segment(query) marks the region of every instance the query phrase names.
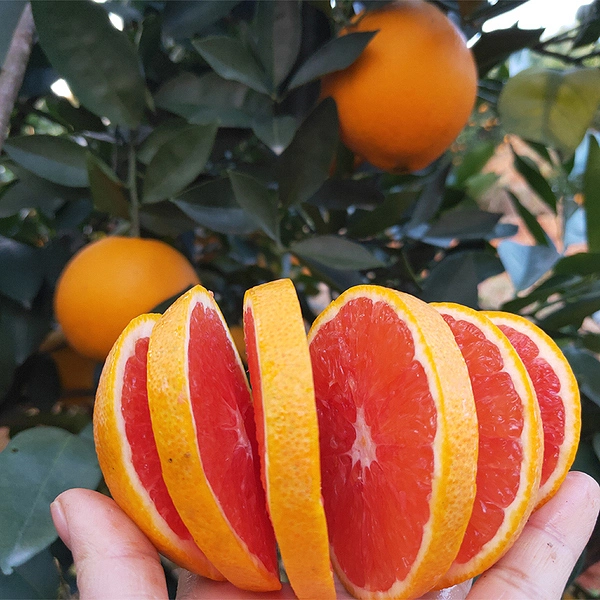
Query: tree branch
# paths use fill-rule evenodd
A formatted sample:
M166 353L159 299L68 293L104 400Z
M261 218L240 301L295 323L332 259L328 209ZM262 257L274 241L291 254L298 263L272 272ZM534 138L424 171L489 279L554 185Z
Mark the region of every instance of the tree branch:
M0 152L8 134L11 114L21 86L31 51L33 36L35 28L30 5L28 2L22 13L16 28L0 74Z

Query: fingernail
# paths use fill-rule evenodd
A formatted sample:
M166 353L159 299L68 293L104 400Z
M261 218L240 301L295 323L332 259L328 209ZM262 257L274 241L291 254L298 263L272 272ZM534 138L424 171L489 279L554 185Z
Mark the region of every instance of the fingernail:
M50 506L51 515L58 534L64 543L70 548L70 537L67 519L66 519L64 510L59 500L55 500Z

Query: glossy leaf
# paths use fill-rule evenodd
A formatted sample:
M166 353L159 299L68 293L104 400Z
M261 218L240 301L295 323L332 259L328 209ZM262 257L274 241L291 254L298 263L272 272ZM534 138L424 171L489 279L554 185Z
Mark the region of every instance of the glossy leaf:
M428 179L423 187L420 195L414 209L408 228L414 227L430 221L437 213L441 206L444 199L444 193L447 178L451 168L451 164L447 163L436 170L432 176Z
M540 172L535 164L527 157L522 157L515 153L514 156L514 163L518 171L526 180L529 185L546 204L556 213L557 209L557 199L550 185Z
M57 593L61 582L58 569L50 549L46 548L22 565L15 568L11 575L5 576L0 575L0 600L28 600L37 599L44 600L57 597Z
M325 208L339 210L346 210L351 207L372 209L380 205L384 202L384 195L377 187L364 181L348 179L327 179L319 189L307 202Z
M280 116L269 116L257 119L252 122L252 128L257 137L271 149L275 154L279 155L285 150L292 140L297 129L298 124L294 117L286 115Z
M188 123L184 119L173 118L163 122L154 129L146 138L140 147L136 154L137 159L147 166L163 144L175 138L188 127Z
M562 307L545 316L540 320L539 324L542 328L554 331L569 325L579 328L585 318L600 310L600 291L595 291L586 294L582 294L577 300L567 303Z
M591 353L585 350L571 346L566 346L563 351L576 377L582 393L588 397L600 407L600 363L596 357Z
M304 121L296 133L292 141L279 158L277 168L280 196L283 206L290 206L299 204L309 199L321 186L328 177L332 161L336 151L338 140L338 131L337 110L333 99L326 99L317 106Z
M590 136L589 141L589 148L586 168L583 179L583 185L584 203L586 215L586 223L588 247L591 252L600 252L600 148L597 140L594 136Z
M341 270L358 270L371 269L385 266L385 264L359 243L334 235L324 235L305 239L291 244L290 251L302 258L316 261L328 267Z
M600 253L585 252L581 252L573 255L563 257L555 264L553 269L555 274L570 275L582 275L582 276L600 273Z
M560 257L554 246L525 246L509 240L505 240L500 243L498 247L498 254L517 291L523 290L531 286L553 267Z
M268 188L251 176L239 172L229 171L228 173L232 188L237 202L247 213L253 217L258 224L269 237L275 241L279 241L279 227L278 200L276 192Z
M344 69L351 65L359 56L377 32L372 30L365 32L354 32L332 39L320 48L303 63L293 76L288 85L289 91L319 78L326 74Z
M217 73L225 79L240 82L261 93L267 93L271 91L267 80L267 76L264 70L247 47L238 39L225 36L211 36L202 39L193 41L193 45L202 57L213 69Z
M461 162L453 169L453 173L450 182L454 186L459 187L463 186L470 177L479 173L493 155L497 145L491 141L486 141L478 144L464 155Z
M283 2L256 2L256 12L254 22L254 27L256 31L256 50L271 82L274 87L279 86L289 73L297 58L302 39L301 4L298 0L290 0Z
M58 537L50 516L49 506L59 493L73 487L96 488L101 477L93 444L88 440L53 427L27 429L14 437L0 455L0 528L3 533L0 539L0 569L6 574L10 574L14 568L25 563Z
M589 68L580 68L567 71L556 71L548 69L532 68L521 72L508 80L500 96L498 107L503 126L509 132L514 133L526 139L553 147L559 150L566 156L570 156L581 142L596 112L600 99L600 70Z
M15 162L38 176L60 185L71 187L85 187L89 184L86 166L86 149L69 139L61 137L46 135L32 135L8 138L3 148Z
M156 235L176 238L183 233L191 231L197 227L197 223L180 209L177 205L172 202L167 200L151 204L143 204L140 208L140 224L143 230L149 231Z
M0 293L24 305L30 305L40 288L44 277L43 267L40 258L40 250L5 237L0 236Z
M470 239L486 239L493 231L501 216L500 214L488 212L476 209L463 209L459 210L455 210L444 213L426 232L426 238L455 238L463 240Z
M98 4L83 0L64 2L60 0L32 0L32 8L37 32L42 49L58 73L67 80L74 94L84 106L99 116L105 116L114 124L136 127L142 119L146 101L146 90L135 48L124 33L117 30L111 23L107 12Z
M126 219L130 218L128 201L125 187L112 170L102 161L90 152L88 152L86 157L91 193L95 208L112 216L117 216Z
M179 0L175 2L166 2L163 14L163 31L165 36L180 40L193 37L195 34L199 34L221 18L226 16L241 0Z
M423 299L429 302L438 301L456 302L474 308L478 308L478 279L475 259L472 252L462 252L447 256L434 267L429 275L422 284L423 294Z
M349 227L349 233L352 237L359 238L374 236L388 228L399 224L403 216L406 217L408 209L415 203L418 195L417 191L404 191L388 194L385 198L383 204L370 211L355 211L356 218L351 221Z
M201 184L192 188L173 201L185 214L197 223L217 232L229 234L247 234L257 229L257 222L237 203L230 179L224 178L211 181Z
M516 195L509 191L507 191L518 213L523 220L527 228L534 238L535 242L540 245L545 246L549 246L548 238L544 230L539 223L536 217L524 206Z
M170 139L161 146L148 165L143 188L143 201L147 203L156 202L175 195L180 192L189 184L203 171L212 149L217 130L216 125L190 125L175 137Z

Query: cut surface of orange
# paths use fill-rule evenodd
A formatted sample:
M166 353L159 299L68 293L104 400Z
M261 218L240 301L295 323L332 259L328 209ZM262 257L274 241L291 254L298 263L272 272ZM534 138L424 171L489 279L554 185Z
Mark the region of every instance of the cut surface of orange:
M474 402L467 368L450 329L436 310L412 296L381 287L365 285L349 289L328 306L315 321L308 335L313 371L319 423L323 493L333 565L344 586L358 598L415 598L434 586L438 578L448 570L459 549L472 510L475 488L478 436Z
M540 487L537 498L537 509L549 500L556 492L564 479L574 460L579 441L581 425L581 410L579 390L576 379L568 362L555 342L537 326L527 319L518 315L497 311L484 312L505 334L520 356L529 374L535 389L540 409L544 433L544 459Z
M299 599L333 600L336 596L330 563L326 520L321 495L319 436L311 363L301 310L293 283L288 278L257 286L247 291L244 300L244 325L249 371L253 394L259 452L261 456L262 474L269 512L282 559L291 587Z
M449 572L436 584L436 588L449 587L479 574L494 564L510 547L517 537L534 507L540 480L543 452L543 438L541 420L533 386L521 359L502 332L482 314L472 309L453 303L434 303L433 306L450 326L468 367L477 412L479 431L479 452L477 472L477 492L471 517L459 552Z
M244 369L222 314L210 293L201 286L196 286L179 298L165 313L156 325L150 337L148 357L148 397L152 422L164 478L174 504L194 539L215 567L234 585L254 592L280 589L274 534L267 512L264 491L261 484L251 397Z
M99 462L106 482L115 500L153 543L160 552L182 567L209 578L220 580L225 579L208 560L197 546L174 506L162 477L160 463L151 424L146 388L147 351L150 333L161 315L145 314L132 320L115 343L104 366L97 391L94 413L94 435Z

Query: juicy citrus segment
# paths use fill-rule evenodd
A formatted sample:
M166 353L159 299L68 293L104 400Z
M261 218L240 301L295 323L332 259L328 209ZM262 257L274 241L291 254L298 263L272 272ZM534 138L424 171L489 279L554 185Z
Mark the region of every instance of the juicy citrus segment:
M161 315L148 314L135 318L125 329L110 352L102 372L96 397L94 412L94 434L99 462L106 482L116 502L144 532L160 552L184 568L212 579L223 580L223 576L215 569L197 546L174 506L162 477L159 459L154 439L148 406L146 387L146 371L148 342L150 333Z
M477 472L477 492L471 517L459 553L447 574L436 584L436 588L449 587L481 573L495 563L509 548L517 537L534 507L541 472L543 449L543 438L541 420L532 384L520 358L502 332L487 318L473 309L450 303L433 303L433 307L441 314L450 327L466 362L474 395L479 427L479 454Z
M436 310L412 296L377 286L358 286L347 291L325 309L312 326L308 336L312 361L320 434L323 498L328 525L332 562L346 588L358 598L415 597L431 588L448 569L457 554L472 510L475 488L478 437L474 403L467 367L450 330Z
M148 357L148 397L153 427L165 481L177 510L197 543L209 559L229 581L241 588L257 591L280 589L274 535L267 513L264 492L261 485L251 398L243 366L222 315L211 294L201 286L195 286L176 301L165 313L155 327L150 338Z
M254 402L259 452L261 456L262 474L269 512L285 569L292 588L298 598L326 600L336 597L330 564L326 521L321 496L319 437L311 363L301 311L294 286L288 278L255 287L246 292L244 303L244 325Z
M544 433L544 459L540 487L537 497L537 509L546 502L555 494L573 463L578 446L581 426L581 409L579 391L576 379L568 362L555 342L538 327L525 318L517 315L496 311L483 313L502 330L516 350L528 371L534 386L540 409Z

